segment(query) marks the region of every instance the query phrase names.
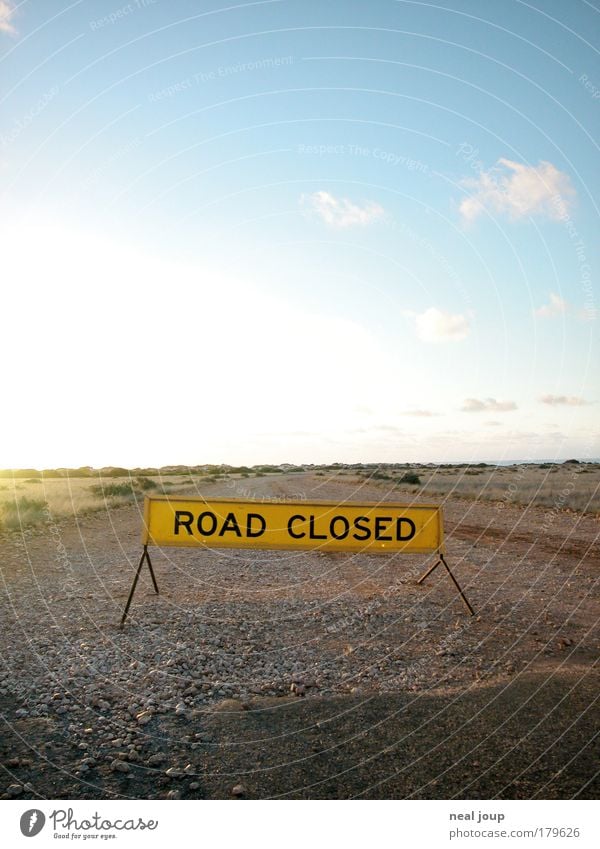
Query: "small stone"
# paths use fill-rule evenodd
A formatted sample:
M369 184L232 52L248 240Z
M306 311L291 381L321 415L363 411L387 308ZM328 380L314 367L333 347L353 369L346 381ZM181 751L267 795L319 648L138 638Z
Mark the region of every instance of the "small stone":
M114 772L128 773L130 770L129 764L124 761L116 759L111 762L110 769Z
M164 762L166 758L165 754L159 753L155 753L148 758L147 763L151 765L158 765Z
M10 797L14 797L18 796L22 794L23 789L22 785L18 784L11 784L7 789L7 793Z
M170 790L167 794L167 799L180 799L181 795L180 791L176 790Z
M189 783L189 789L192 790L196 790L200 788L200 783L196 781Z
M245 788L243 784L238 784L233 787L231 791L231 795L237 798L242 797L246 792Z
M180 769L176 767L172 767L168 769L167 769L165 773L166 777L173 778L180 777L182 773L181 769Z
M137 714L136 718L139 725L145 725L149 723L152 718L153 714L149 709Z
M21 708L16 710L15 715L18 718L24 718L28 716L28 712L25 708Z
M195 767L190 763L188 763L184 768L184 772L188 775L192 775L196 774L197 771Z
M231 699L225 699L214 706L214 710L220 712L239 712L244 710L243 704L238 700L230 698Z

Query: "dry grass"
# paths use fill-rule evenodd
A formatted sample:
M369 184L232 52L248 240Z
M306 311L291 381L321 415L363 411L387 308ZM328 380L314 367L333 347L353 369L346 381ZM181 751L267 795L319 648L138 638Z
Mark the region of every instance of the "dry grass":
M419 487L414 487L410 490L424 497L457 496L478 500L501 502L526 506L537 506L596 514L600 513L600 464L562 464L554 466L529 464L521 466L476 468L472 467L437 468L414 466L421 482ZM400 479L402 475L396 471L389 480L379 481L381 487L397 486L406 490Z
M172 492L191 493L197 491L203 479L199 477L182 476L143 478L130 477L90 478L5 478L0 479L0 529L12 530L70 517L80 517L98 511L117 508L131 503L146 492L160 494Z

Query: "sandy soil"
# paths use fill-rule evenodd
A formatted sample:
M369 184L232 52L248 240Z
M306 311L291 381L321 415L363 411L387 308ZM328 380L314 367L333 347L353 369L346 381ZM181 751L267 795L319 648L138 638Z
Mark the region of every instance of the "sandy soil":
M140 506L126 507L0 538L2 650L0 673L2 797L99 798L228 798L232 797L367 798L586 798L598 795L598 565L599 519L561 511L476 502L450 497L443 501L449 562L477 613L468 617L448 578L438 570L420 587L415 582L427 564L424 558L279 552L152 551L161 594L155 597L147 576L134 600L131 619L122 633L117 626L139 554ZM296 474L216 483L202 489L205 495L331 499L412 500L415 494L347 480Z

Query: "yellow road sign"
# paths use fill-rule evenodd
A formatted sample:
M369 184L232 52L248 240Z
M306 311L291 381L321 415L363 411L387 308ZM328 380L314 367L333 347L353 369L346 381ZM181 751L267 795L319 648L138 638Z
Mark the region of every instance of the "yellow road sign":
M238 548L349 551L424 553L444 550L442 512L440 506L417 504L411 505L385 502L339 503L332 501L264 502L234 499L205 499L200 497L146 496L142 545L195 546L210 548Z

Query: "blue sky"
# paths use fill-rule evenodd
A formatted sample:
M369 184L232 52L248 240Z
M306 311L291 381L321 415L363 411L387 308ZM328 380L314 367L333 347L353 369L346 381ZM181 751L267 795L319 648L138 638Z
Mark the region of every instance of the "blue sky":
M0 344L3 363L15 362L4 383L5 410L0 466L260 462L517 460L598 456L598 126L600 111L599 8L588 2L361 2L280 0L234 5L176 0L37 2L0 2L0 175L6 312Z

